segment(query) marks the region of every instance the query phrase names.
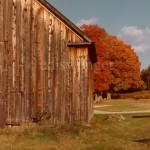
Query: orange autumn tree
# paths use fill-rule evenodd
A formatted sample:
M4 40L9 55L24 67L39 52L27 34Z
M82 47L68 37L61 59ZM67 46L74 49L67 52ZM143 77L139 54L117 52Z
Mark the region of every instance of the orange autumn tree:
M105 30L101 28L97 25L82 25L81 28L85 34L86 34L95 42L98 60L98 63L95 65L94 70L94 84L95 90L100 90L98 91L106 90L119 91L123 91L132 89L136 89L140 87L142 83L140 77L140 63L138 58L131 46L125 44L120 40L117 39L117 37L108 35L105 31Z
M107 90L109 89L111 81L111 73L109 67L109 54L107 50L107 43L104 42L104 39L108 36L104 29L102 29L97 25L83 25L81 28L85 34L87 34L95 43L97 54L97 58L98 62L95 64L94 71L94 85L95 89L100 91Z
M122 41L117 39L117 37L113 36L109 36L107 39L109 54L109 60L114 63L111 69L112 77L111 89L113 89L113 91L117 91L124 90L122 91L129 90L133 90L139 88L142 84L142 82L140 76L140 63L138 57L130 45L127 45L122 42Z

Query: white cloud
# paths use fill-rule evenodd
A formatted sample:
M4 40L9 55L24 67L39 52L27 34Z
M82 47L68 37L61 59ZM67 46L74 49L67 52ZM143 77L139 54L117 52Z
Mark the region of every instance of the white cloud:
M79 27L83 25L84 24L88 24L86 25L92 24L96 24L98 22L98 18L94 17L93 17L89 19L82 19L80 20L75 24Z
M122 40L126 43L131 45L134 49L137 52L141 52L150 51L150 28L141 29L136 26L127 26L123 27L118 35L118 38Z
M150 28L146 28L147 33L150 34Z
M144 44L142 45L133 46L133 49L137 52L144 52L148 49L147 48Z

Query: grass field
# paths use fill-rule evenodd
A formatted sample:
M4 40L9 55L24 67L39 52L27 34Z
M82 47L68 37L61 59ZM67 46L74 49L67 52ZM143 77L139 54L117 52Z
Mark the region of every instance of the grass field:
M0 129L0 150L150 150L150 113L141 114L127 114L123 115L126 119L121 122L106 120L106 115L95 115L92 120L90 124L87 126L76 125L72 126L61 126L55 127L47 125L24 126ZM137 100L126 99L122 100L105 100L100 104L96 104L96 109L108 111L122 111L139 110L143 110L150 109L150 100Z
M131 99L119 99L115 100L103 100L102 103L98 104L95 104L95 108L93 109L97 110L108 111L112 112L123 111L135 111L146 110L150 110L150 99L141 99L137 100Z
M79 126L81 125L70 126L52 127L47 125L31 127L24 127L26 126L4 129L0 129L0 150L150 150L150 114L138 114L138 116L146 116L143 118L132 118L133 116L137 116L136 114L132 115L128 114L123 116L127 119L125 121L119 122L109 121L105 120L106 115L96 115L92 120L90 126Z

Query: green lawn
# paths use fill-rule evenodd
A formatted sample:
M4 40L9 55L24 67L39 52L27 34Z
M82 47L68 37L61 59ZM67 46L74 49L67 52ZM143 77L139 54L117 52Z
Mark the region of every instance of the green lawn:
M90 126L79 126L81 125L69 126L53 127L46 125L39 126L33 127L24 127L26 126L21 127L6 129L0 129L0 150L150 150L150 114L141 114L135 115L137 114L132 115L128 114L123 116L127 119L125 121L119 122L109 121L105 120L106 115L96 115L92 120ZM146 116L143 118L133 118L133 116Z
M112 112L123 111L135 111L146 110L150 110L150 99L144 100L139 100L127 99L123 99L125 100L119 99L121 100L103 100L103 102L99 104L95 104L95 108L93 109L97 110L108 111Z
M118 107L114 106L102 107L98 107L94 109L96 110L107 111L112 112L116 112L121 111L119 112L128 111L135 111L146 110L150 110L147 108L145 109L144 107L136 106L124 105L126 106L116 106Z

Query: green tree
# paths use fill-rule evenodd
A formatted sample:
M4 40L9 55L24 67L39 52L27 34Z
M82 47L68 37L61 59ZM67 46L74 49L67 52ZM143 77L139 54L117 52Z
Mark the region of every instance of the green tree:
M149 87L150 89L150 66L147 68L142 70L141 73L141 77L144 82L146 86L147 89Z

